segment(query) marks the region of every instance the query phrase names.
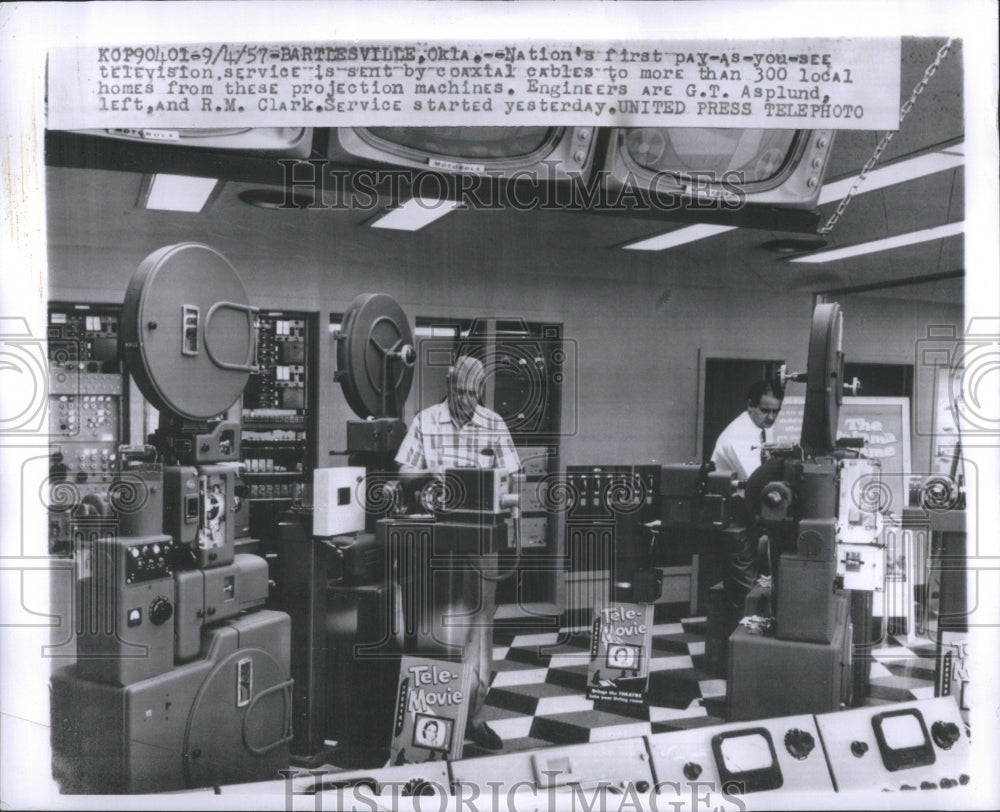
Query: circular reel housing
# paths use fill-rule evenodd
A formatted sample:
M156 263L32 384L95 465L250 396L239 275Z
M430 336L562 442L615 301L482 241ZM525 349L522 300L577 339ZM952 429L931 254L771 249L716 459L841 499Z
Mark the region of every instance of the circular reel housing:
M839 409L842 402L843 390L842 314L838 303L819 304L814 311L810 335L807 364L807 385L801 439L801 446L807 453L816 454L831 452L835 448L839 417Z
M122 351L139 389L156 409L188 420L205 421L220 415L238 399L247 383L256 352L255 310L249 306L245 289L233 266L216 250L200 243L184 243L157 249L142 262L129 283L123 305L121 332Z
M359 417L398 418L412 383L415 357L412 333L405 315L397 302L387 294L361 294L349 306L337 345L337 378L340 382L347 402Z

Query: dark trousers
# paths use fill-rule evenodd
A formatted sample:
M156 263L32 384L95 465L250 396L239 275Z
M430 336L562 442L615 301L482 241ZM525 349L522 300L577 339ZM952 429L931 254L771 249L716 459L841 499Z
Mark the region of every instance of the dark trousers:
M721 581L724 586L725 599L728 606L734 608L742 608L746 595L756 583L758 578L757 549L761 534L755 526L748 527L731 527L721 531L712 531L708 544L706 568L707 583L711 586Z

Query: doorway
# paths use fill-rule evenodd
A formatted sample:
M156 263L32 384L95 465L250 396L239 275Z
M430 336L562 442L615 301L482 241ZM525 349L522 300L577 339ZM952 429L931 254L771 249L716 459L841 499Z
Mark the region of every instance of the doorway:
M705 358L705 379L702 421L701 454L703 462L709 461L717 439L726 426L744 410L747 390L757 380L776 377L780 366L784 363L783 359Z
M849 383L856 376L862 384L860 394L865 397L903 397L912 399L914 367L910 364L868 363L845 362L843 380Z

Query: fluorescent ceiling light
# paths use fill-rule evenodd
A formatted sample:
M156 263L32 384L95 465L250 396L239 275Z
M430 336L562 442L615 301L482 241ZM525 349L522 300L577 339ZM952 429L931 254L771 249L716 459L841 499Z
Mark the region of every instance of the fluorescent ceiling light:
M709 237L734 229L736 227L705 224L699 224L678 229L623 246L626 250L640 250L655 251L662 250Z
M962 233L964 229L964 221L957 222L919 231L902 234L866 243L811 254L789 260L790 262L823 263L866 254L873 253L951 236Z
M379 228L400 230L415 231L446 215L460 206L459 202L420 197L410 199L405 203L389 211L371 223L371 228Z
M212 194L218 182L216 179L166 174L156 174L145 177L141 190L138 204L139 208L188 212L200 212Z
M862 194L924 176L948 170L964 164L964 143L959 143L939 151L904 160L876 169L869 173L857 193ZM701 224L682 228L622 246L626 249L655 251L667 249L729 231L736 227ZM842 199L856 180L856 175L823 186L818 201L820 205Z
M901 161L873 170L859 187L858 193L862 194L924 176L948 170L964 164L964 144L959 144L953 147ZM818 204L823 204L841 200L856 180L856 176L824 185L819 196Z

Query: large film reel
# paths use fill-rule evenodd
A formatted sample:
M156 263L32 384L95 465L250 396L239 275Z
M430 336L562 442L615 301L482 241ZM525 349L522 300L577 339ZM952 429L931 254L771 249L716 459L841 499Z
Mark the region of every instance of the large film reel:
M337 378L340 382L347 402L359 417L398 418L411 386L416 355L413 345L413 336L406 317L398 303L387 294L361 294L350 304L337 344Z
M809 341L806 382L807 386L802 427L801 446L808 454L820 454L832 451L835 447L838 428L839 412L843 394L843 362L842 341L843 321L839 303L819 304L814 311Z
M256 310L250 307L244 286L232 265L216 250L200 243L184 243L157 249L142 262L129 283L123 305L120 339L128 366L141 392L156 409L188 420L205 421L223 413L240 397L251 373L256 352Z

